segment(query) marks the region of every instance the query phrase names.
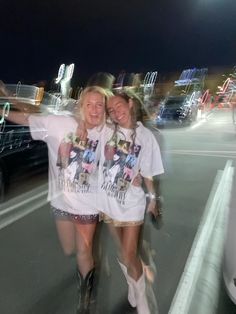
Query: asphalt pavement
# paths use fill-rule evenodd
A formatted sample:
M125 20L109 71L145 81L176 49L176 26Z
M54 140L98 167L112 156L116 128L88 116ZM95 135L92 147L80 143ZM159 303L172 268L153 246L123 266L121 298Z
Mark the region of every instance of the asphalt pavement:
M159 308L159 314L167 314L173 301L196 235L218 172L223 170L228 160L232 160L234 167L236 156L235 143L236 139L234 127L231 122L230 112L216 111L206 119L202 119L189 127L176 128L163 130L163 154L166 171L162 178L161 183L162 194L164 198L164 225L162 229L157 230L147 223L145 227L145 238L150 245L155 266L157 271L154 284L154 288ZM54 221L44 193L33 190L31 195L27 194L20 197L26 200L31 199L36 195L40 195L40 199L28 205L17 198L15 202L22 207L17 210L19 216L15 217L14 210L7 211L14 204L5 204L4 215L0 215L0 242L1 248L0 287L0 314L75 314L76 297L75 259L64 257L57 236ZM100 236L99 240L102 245L98 281L98 302L102 314L125 313L122 307L126 305L127 286L116 260L116 252L112 240L105 227L101 225ZM230 300L225 292L222 280L218 299L217 314L236 314L236 307ZM34 210L30 211L29 208L34 206Z

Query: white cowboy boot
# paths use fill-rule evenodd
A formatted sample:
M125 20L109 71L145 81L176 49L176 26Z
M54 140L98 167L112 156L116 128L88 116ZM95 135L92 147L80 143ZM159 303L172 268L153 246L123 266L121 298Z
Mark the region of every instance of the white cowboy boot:
M136 300L134 288L133 283L132 284L133 279L128 275L127 271L127 267L118 260L118 262L125 277L128 285L128 300L130 304L132 307L136 307Z
M146 279L145 277L145 273L143 272L140 278L136 281L132 278L130 277L135 292L136 304L138 314L158 314L158 309L156 300L155 295L153 291L152 286Z

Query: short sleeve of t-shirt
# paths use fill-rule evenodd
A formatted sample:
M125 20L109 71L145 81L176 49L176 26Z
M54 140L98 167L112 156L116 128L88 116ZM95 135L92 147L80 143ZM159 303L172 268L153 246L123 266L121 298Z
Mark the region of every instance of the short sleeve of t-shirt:
M140 162L141 167L140 172L143 177L149 177L159 175L165 172L164 171L164 170L161 157L160 148L156 138L154 136L151 131L146 128L142 128L145 130L142 130L145 135L143 143L143 149L141 159L141 164Z
M29 124L31 135L34 140L41 140L46 141L46 140L48 133L49 116L31 115L29 117Z

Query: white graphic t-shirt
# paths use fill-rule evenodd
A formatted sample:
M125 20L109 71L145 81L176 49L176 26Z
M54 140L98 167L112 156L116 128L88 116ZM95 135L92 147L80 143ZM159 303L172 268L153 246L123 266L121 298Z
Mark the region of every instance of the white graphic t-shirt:
M35 140L42 140L46 142L48 147L49 161L49 188L48 199L54 207L74 214L89 215L98 213L96 204L97 182L97 170L98 158L100 155L100 138L101 132L99 128L96 128L88 130L88 139L81 142L75 134L78 124L73 117L49 115L50 116L40 116L32 115L29 119L30 129ZM35 128L38 132L32 132Z
M133 178L139 173L144 177L151 177L160 174L164 172L158 143L151 131L138 122L138 126L136 130L135 138L133 130L119 127L115 136L113 129L108 126L104 127L101 143L102 151L99 166L99 188L98 201L100 210L115 220L124 222L129 221L139 221L143 219L145 210L146 202L145 194L142 187L136 187L132 185Z

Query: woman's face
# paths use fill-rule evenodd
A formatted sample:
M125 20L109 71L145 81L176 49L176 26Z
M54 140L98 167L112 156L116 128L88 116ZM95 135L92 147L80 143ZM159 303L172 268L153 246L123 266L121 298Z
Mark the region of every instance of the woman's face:
M83 111L86 128L92 128L100 125L103 123L105 114L105 97L101 94L97 92L88 92L84 97L82 105L82 109Z
M131 100L127 101L121 97L119 96L112 96L109 100L107 105L107 109L109 114L111 118L114 122L119 124L122 127L127 128L131 128L132 126L132 122L130 110L133 105Z

